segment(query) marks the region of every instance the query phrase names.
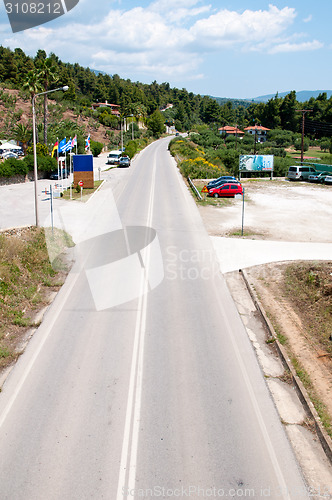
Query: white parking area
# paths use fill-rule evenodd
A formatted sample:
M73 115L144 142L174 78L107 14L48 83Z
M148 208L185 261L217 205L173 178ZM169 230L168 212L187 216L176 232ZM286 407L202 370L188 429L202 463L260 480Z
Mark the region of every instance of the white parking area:
M243 182L245 193L244 213L242 199L235 200L231 205L220 208L212 207L200 207L200 212L210 235L219 260L222 273L269 262L291 260L332 260L332 186L314 185L303 182L296 183L265 180L267 181ZM244 220L243 228L245 237L233 236L241 234L242 226L242 215Z

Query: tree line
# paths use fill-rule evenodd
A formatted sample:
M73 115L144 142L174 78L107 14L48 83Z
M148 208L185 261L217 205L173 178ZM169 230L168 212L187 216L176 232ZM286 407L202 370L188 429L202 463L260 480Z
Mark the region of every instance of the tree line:
M310 110L305 115L306 134L313 138L332 137L332 96L328 100L325 92L303 103L296 101L296 92L292 91L282 99L277 95L265 103L246 103L240 100L227 100L194 94L184 89L173 88L166 82L159 84L155 81L150 84L145 84L121 78L118 74L110 75L85 68L78 64L64 63L52 52L48 56L44 50L38 50L35 57L27 56L20 47L13 50L0 46L0 82L3 87L19 89L25 92L31 97L36 93L65 85L69 86L68 92L53 95L57 101L65 103L76 110L78 114L95 115L101 124L111 129L119 128L119 119L106 108L100 108L94 112L90 109L93 102L106 102L119 105L122 116L134 115L136 121L146 122L151 121L152 133L157 134L162 132L164 123L174 126L179 131L191 130L196 124L206 124L213 129L226 125L237 125L240 129L250 125L262 125L271 129L287 130L296 133L301 132L302 122L302 109ZM43 142L47 145L47 96L44 96L44 115ZM162 113L163 121L160 115L160 110L166 107L170 102L173 106Z

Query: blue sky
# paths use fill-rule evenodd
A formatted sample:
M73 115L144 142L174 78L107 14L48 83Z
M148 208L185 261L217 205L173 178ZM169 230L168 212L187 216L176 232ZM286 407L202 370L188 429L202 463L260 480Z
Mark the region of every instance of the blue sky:
M332 86L332 39L331 34L332 0L289 0L285 1L245 0L80 0L79 4L66 14L39 27L12 34L3 3L0 8L0 44L13 49L20 46L27 54L34 56L40 47L48 53L53 52L64 62L77 62L83 66L149 84L155 80L159 83L168 82L174 87L185 88L191 92L221 97L248 98L292 90L330 90Z

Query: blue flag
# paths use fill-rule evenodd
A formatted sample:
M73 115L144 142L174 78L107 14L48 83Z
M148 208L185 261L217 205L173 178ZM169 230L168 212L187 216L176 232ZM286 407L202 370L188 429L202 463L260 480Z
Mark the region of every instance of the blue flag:
M71 137L68 141L63 147L62 151L66 152L71 150L72 148L72 142Z
M60 141L58 148L58 152L61 153L65 151L66 142L67 142L65 137L64 139Z

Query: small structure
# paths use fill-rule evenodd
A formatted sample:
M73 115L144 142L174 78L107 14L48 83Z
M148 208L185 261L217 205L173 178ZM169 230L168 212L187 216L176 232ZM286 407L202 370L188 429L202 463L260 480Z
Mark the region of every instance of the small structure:
M103 107L110 109L111 113L112 114L118 117L120 117L120 113L119 111L120 105L112 104L108 103L107 99L104 103L96 103L92 104L92 109L94 110L98 108Z
M230 126L226 125L228 126L220 127L218 130L221 135L230 136L234 136L243 137L244 133L243 131L236 127Z
M174 105L171 103L166 104L163 108L162 106L160 109L160 111L163 112L167 110L168 109L172 109Z
M255 135L256 139L256 142L261 143L266 141L267 139L267 132L271 129L262 126L260 125L253 125L255 126L250 126L245 128L244 130L251 135Z

